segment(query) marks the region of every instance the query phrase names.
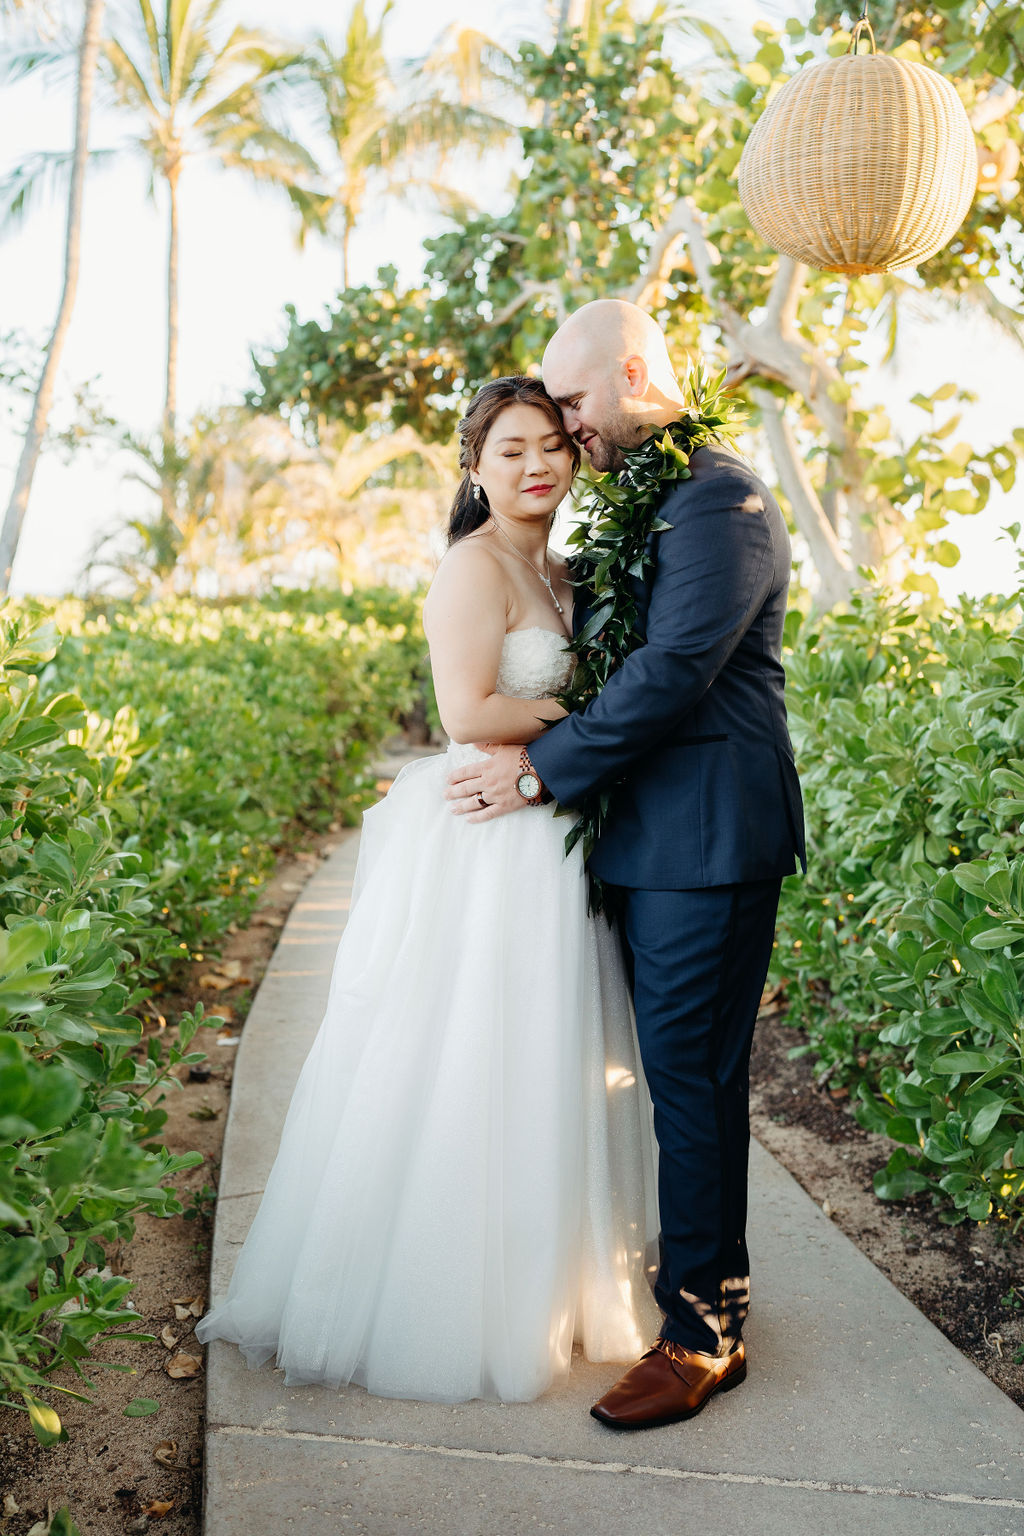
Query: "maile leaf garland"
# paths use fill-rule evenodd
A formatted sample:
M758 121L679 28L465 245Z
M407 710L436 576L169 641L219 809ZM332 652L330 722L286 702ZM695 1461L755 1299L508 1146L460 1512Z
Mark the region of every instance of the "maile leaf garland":
M648 546L649 536L672 527L657 514L672 483L690 478L689 456L713 439L730 439L740 421L736 408L724 397L725 373L709 378L699 366L685 383L686 415L651 434L636 450L625 453L625 468L595 480L582 520L569 537L571 578L590 614L571 644L578 658L571 684L558 701L570 711L585 710L627 656L646 641L638 619L637 587L654 561ZM615 787L588 797L576 808L577 818L565 839L566 854L582 840L584 859L588 861L599 836ZM603 901L599 882L591 876L591 907L599 911Z

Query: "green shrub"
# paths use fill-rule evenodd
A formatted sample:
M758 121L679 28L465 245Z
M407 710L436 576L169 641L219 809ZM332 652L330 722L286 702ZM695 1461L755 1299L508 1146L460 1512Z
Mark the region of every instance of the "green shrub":
M46 1444L65 1437L58 1415L41 1393L72 1390L51 1380L56 1369L69 1367L91 1388L84 1366L98 1333L134 1339L129 1280L102 1275L107 1243L132 1237L138 1212L169 1215L183 1210L167 1179L202 1160L198 1152L173 1156L156 1140L167 1117L160 1100L181 1085L172 1069L206 1059L189 1047L206 1020L201 1007L143 1045L139 1010L155 978L167 974L198 942L215 946L228 921L246 915L290 823L321 826L340 814L351 817L373 797L373 753L422 685L422 639L411 599L349 599L349 618L327 604L253 603L214 607L183 601L135 611L116 604L90 614L79 604L6 603L0 610L0 1380L4 1405L27 1410L36 1436Z
M955 1141L957 1114L982 1110L987 1084L973 1088L984 1097L960 1106L969 1085L946 1073L926 1106L919 1099L922 1045L910 1015L930 1020L923 1030L937 1029L931 997L941 997L945 1033L928 1034L934 1057L964 1041L973 1052L998 1049L991 1017L987 1030L968 1014L971 993L951 975L1001 976L1010 998L1015 948L987 945L968 905L976 898L961 880L1012 879L1009 868L1021 853L1024 795L1024 643L1018 599L967 600L937 616L875 591L856 598L849 612L808 621L791 614L788 699L796 753L804 789L809 837L809 875L784 888L773 971L787 983L791 1019L807 1036L792 1054L811 1054L824 1077L857 1086L860 1119L905 1141L878 1188L887 1197L929 1184L940 1199L956 1200L954 1216L996 1213L1017 1220L1022 1208L1019 1168L1020 1104L1010 1093L983 1146L977 1138L995 1112L988 1108L973 1130L970 1155ZM926 928L943 905L956 908L967 924L957 941L972 957L941 951L953 938ZM992 1182L996 1144L1002 1146L1005 1178ZM905 1111L912 1098L918 1111L912 1144Z
M352 822L374 797L374 756L381 740L416 700L423 649L417 607L411 599L388 593L374 600L343 599L353 616L325 606L303 610L295 600L208 605L184 598L139 609L116 606L90 616L81 603L63 603L56 614L68 637L40 680L44 689L75 686L111 724L94 723L130 761L111 810L153 891L161 893L161 916L184 948L214 948L229 922L247 917L290 823L321 829L338 816Z
M899 1049L905 1069L883 1069L879 1079L880 1099L861 1089L864 1121L907 1147L896 1152L874 1182L883 1198L898 1198L928 1186L953 1200L954 1216L984 1221L995 1210L1018 1226L1024 1219L1024 1064L1021 1047L1024 1036L1024 854L1011 862L999 856L959 865L935 881L928 894L907 901L894 920L892 934L872 946L878 963L873 987L889 1004L879 1039Z

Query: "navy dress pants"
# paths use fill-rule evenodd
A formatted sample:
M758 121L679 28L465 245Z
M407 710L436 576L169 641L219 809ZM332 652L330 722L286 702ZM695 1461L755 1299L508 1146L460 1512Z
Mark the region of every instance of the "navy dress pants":
M666 1316L661 1335L684 1347L715 1355L726 1354L739 1339L749 1303L749 1264L745 1236L749 1139L749 1057L757 1011L771 956L781 879L689 890L653 891L615 887L613 900L622 921L632 975L640 1052L651 1095L658 1143L661 1261L654 1295Z

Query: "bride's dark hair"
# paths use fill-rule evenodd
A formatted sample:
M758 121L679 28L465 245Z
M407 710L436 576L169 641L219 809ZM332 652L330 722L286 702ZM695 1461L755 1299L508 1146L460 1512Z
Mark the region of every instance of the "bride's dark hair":
M486 439L496 419L506 407L516 404L532 405L546 414L571 455L574 475L580 464L580 447L566 432L559 408L548 394L540 380L529 376L516 375L499 378L484 385L473 398L458 426L460 442L459 465L463 473L453 501L448 527L449 545L483 525L490 513L486 495L481 486L479 498L469 472L476 468Z

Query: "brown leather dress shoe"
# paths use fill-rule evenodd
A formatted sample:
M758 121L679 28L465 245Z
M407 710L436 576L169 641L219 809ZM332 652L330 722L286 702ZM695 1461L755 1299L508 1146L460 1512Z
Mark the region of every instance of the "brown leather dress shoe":
M731 1390L745 1379L747 1371L744 1346L741 1340L728 1356L717 1357L688 1350L666 1339L657 1339L653 1347L591 1408L591 1414L601 1422L613 1428L630 1429L664 1425L689 1418L698 1413L714 1392Z

